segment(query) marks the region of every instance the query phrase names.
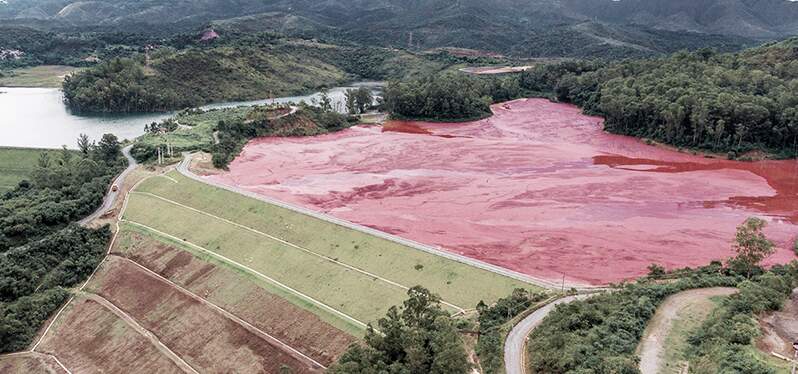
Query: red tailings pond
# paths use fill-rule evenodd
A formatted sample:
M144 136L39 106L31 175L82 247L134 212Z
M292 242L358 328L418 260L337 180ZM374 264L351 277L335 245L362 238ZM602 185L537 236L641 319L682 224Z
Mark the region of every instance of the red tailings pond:
M736 226L752 215L768 219L767 235L780 246L768 263L784 263L796 258L791 248L798 232L798 161L740 162L706 158L650 146L634 138L603 133L601 118L582 115L577 107L536 99L526 99L493 106L494 116L481 121L452 124L412 122L395 122L380 126L360 126L330 135L301 138L262 138L251 141L226 173L208 178L441 248L534 276L579 283L602 284L644 275L652 262L671 268L702 265L729 257Z

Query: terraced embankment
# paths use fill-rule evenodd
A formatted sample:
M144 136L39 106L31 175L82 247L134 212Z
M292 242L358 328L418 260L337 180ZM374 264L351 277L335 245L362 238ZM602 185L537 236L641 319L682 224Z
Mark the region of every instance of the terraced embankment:
M538 288L527 283L389 241L198 182L171 172L168 178L155 178L141 184L132 194L124 217L125 221L142 229L182 243L193 251L222 262L278 289L300 304L313 304L345 321L353 333L364 328L365 324L383 315L391 305L401 304L409 287L421 285L440 295L452 313L472 308L481 300L492 301L504 296L517 287Z

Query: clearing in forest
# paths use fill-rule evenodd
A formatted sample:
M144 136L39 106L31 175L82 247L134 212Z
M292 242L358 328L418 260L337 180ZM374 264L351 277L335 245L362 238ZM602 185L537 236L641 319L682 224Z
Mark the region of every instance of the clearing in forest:
M0 193L10 190L16 187L19 182L25 179L29 179L37 166L39 161L40 155L44 152L48 153L51 158L57 157L58 153L63 152L60 150L50 150L30 148L12 148L0 147Z

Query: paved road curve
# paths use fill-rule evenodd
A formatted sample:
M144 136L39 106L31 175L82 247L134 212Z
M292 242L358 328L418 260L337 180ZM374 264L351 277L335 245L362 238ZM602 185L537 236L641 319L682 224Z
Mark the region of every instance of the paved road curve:
M128 167L119 175L113 181L112 186L115 185L119 187L118 191L114 191L110 187L104 198L102 206L90 215L77 222L81 225L86 225L101 216L106 212L113 207L120 195L122 185L125 179L130 172L137 167L138 163L136 161L130 154L130 150L132 149L132 144L120 150L128 162Z
M534 312L517 324L510 332L505 342L504 351L504 358L506 374L525 374L525 352L526 340L529 335L557 305L587 298L592 295L577 295L562 298L548 304Z
M176 169L183 175L194 180L259 200L271 204L342 226L404 245L422 251L443 257L512 278L545 288L559 289L563 284L533 277L525 274L494 265L416 242L328 215L273 199L245 190L203 178L189 170L191 155L184 152L184 158ZM565 287L594 291L602 288L578 284L573 284L566 282Z

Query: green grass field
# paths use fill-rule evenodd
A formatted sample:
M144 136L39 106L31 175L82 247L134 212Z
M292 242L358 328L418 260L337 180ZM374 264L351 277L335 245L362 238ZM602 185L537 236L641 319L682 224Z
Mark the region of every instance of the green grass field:
M30 178L31 174L35 168L39 157L42 152L56 153L50 157L57 157L61 150L50 150L17 148L4 148L0 147L0 193L10 190L16 187L19 182L24 179Z
M172 171L168 176L179 183L160 177L143 182L130 197L124 218L147 226L218 254L287 285L363 322L370 322L383 315L390 306L400 304L406 297L406 290L400 287L421 285L438 294L447 302L465 309L473 308L481 300L491 302L510 293L514 288L521 287L537 290L534 286L480 269L407 247L192 180ZM297 245L300 249L273 239L269 236ZM145 193L153 194L185 206L179 205Z
M264 289L269 292L286 300L293 304L310 312L320 317L320 319L339 329L359 338L363 335L363 327L342 318L326 309L321 308L317 305L263 279L255 276L242 269L208 254L198 250L182 241L174 240L133 224L122 223L120 234L117 239L116 250L127 256L135 254L133 239L133 233L139 234L181 250L189 252L199 259L213 265L227 268L236 272L253 284ZM231 303L238 302L237 295L227 293L222 295L216 294L216 297L220 297ZM220 283L219 287L227 292L234 291L239 287Z
M178 120L180 124L189 126L192 128L180 128L174 131L163 134L147 134L143 135L136 140L141 143L154 146L165 145L167 142L177 149L190 149L195 150L213 144L213 129L220 120L231 121L242 119L251 108L249 107L240 107L238 108L228 108L208 111L203 113L195 114L179 115L173 118Z
M5 77L0 77L0 86L11 87L26 87L49 88L60 88L63 81L63 77L81 69L76 67L55 65L43 65L33 67L17 69L4 73Z

